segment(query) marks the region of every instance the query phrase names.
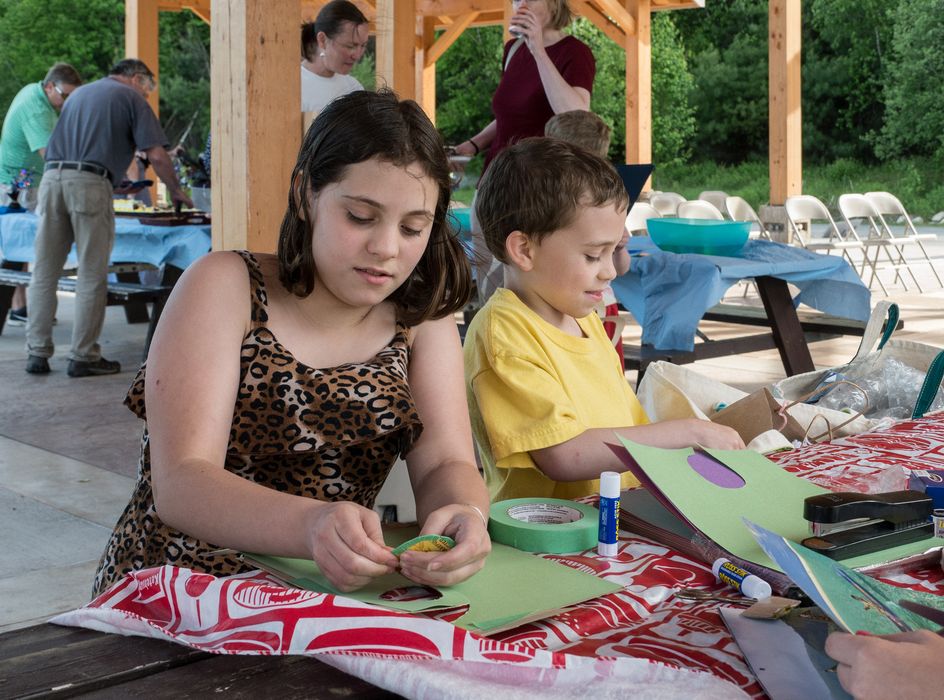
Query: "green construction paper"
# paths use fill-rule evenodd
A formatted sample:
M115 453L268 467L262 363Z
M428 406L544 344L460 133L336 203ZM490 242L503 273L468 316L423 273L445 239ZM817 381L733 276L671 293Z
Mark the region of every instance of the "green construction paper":
M799 542L810 536L809 523L803 516L803 502L807 497L829 492L800 477L786 471L760 454L750 450L725 451L709 449L703 450L741 477L745 484L739 488L725 488L709 481L692 468L686 459L696 451L690 448L670 450L640 445L620 437L623 446L646 476L694 528L734 556L779 571L783 571L762 549L740 519L744 517L794 542ZM940 544L933 537L920 541L843 560L844 565L851 568L859 568L892 561L925 551Z
M483 569L465 581L450 587L438 587L441 598L409 601L381 599L384 593L393 589L410 587L418 585L397 573L377 578L367 586L356 591L343 593L334 589L321 574L314 562L307 560L251 554L244 555L247 561L271 572L291 585L301 588L340 595L387 608L407 612L425 612L469 605L469 609L452 624L479 634L489 634L549 616L568 606L620 590L620 586L580 571L504 545L493 543L491 552ZM384 529L385 543L395 546L417 535L419 530L415 527Z
M812 550L782 537L753 523L749 523L759 544L774 557L795 583L841 628L849 632L865 631L874 634L888 634L911 630L927 629L938 632L940 625L901 606L899 600L906 600L944 611L944 598L938 595L908 589L883 583Z

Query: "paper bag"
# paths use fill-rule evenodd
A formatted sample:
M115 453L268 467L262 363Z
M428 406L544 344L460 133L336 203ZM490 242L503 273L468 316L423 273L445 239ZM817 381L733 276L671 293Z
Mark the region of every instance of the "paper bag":
M750 394L710 416L712 422L730 427L738 432L745 444L749 443L762 433L772 430L779 432L789 440L803 440L807 431L784 409L766 387Z

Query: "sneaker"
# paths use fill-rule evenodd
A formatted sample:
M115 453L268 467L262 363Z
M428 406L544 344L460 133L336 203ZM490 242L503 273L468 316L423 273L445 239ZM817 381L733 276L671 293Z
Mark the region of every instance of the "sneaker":
M78 377L93 376L115 374L121 371L120 363L116 361L110 361L102 357L95 361L89 362L73 360L69 360L67 372L68 376L73 377Z
M50 367L47 358L33 355L29 355L26 367L26 372L33 374L45 374L50 372Z
M13 326L25 326L27 321L27 310L25 306L18 309L10 309L7 321L8 325Z

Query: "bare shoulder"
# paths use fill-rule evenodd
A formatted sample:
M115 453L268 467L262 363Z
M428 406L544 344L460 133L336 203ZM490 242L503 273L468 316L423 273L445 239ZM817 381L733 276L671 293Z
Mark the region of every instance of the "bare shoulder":
M455 320L451 315L444 318L426 321L410 329L411 346L415 349L420 349L430 347L442 347L442 344L458 344L459 339L458 332L458 327Z

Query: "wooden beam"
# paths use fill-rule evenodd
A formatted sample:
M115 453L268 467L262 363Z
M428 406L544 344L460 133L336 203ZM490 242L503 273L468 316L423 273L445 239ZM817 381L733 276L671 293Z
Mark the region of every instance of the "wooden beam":
M652 11L672 10L691 9L704 9L705 5L705 0L652 0Z
M651 29L650 0L626 0L627 7L634 21L636 32L632 35L627 35L625 46L626 50L626 159L628 163L652 163L651 88L652 84L651 71ZM646 189L651 186L647 182Z
M426 16L434 16L438 15L449 16L459 16L471 12L502 11L511 4L505 0L415 0L416 13Z
M215 250L244 248L264 252L275 252L281 221L286 207L291 175L300 145L301 127L299 67L298 0L212 0L211 71L213 246Z
M416 99L418 90L416 75L416 50L423 40L417 36L416 21L417 23L416 0L378 0L377 5L376 32L376 65L377 87L386 86L396 91L401 99Z
M433 66L444 53L461 35L465 30L478 16L479 12L471 12L456 18L446 31L428 48L424 59L426 67Z
M605 15L617 24L623 31L625 35L635 34L635 21L625 6L616 0L592 0Z
M587 0L572 0L572 6L575 12L586 18L605 34L620 47L625 47L626 35L620 27L614 23Z
M801 0L769 0L769 137L770 205L783 205L787 197L802 193L802 120L801 97Z
M188 9L207 24L211 24L211 11L208 4L207 4L206 8L197 5L187 6Z

